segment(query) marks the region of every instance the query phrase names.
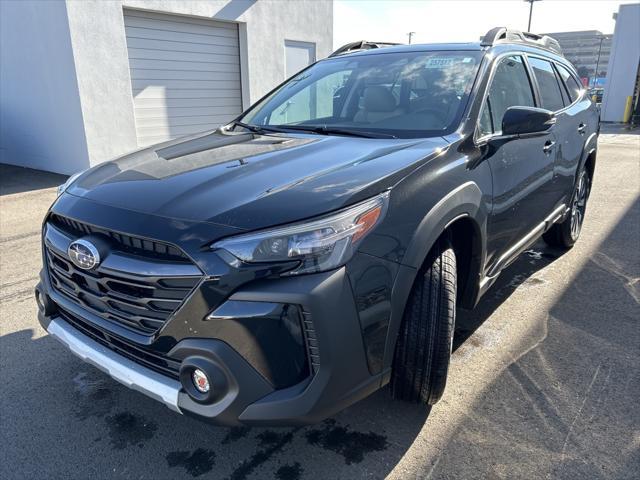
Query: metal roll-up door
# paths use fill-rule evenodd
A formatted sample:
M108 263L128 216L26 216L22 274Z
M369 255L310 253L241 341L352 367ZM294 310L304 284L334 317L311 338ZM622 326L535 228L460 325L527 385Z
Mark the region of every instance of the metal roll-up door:
M144 146L172 138L212 129L231 120L242 111L238 35L237 24L219 22L211 20L125 9L124 20L129 59L138 145Z

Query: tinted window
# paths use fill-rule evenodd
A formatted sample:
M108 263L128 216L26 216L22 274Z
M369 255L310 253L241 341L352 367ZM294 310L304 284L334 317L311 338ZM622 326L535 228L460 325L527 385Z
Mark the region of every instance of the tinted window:
M542 107L549 110L554 111L561 110L564 106L560 86L551 62L537 58L530 57L529 60L535 76L537 80L540 92Z
M490 112L490 118L493 123L493 130L497 131L501 131L502 119L507 109L513 106L535 106L534 100L530 83L525 66L520 56L511 56L501 61L496 69L489 92L487 102L483 109ZM486 112L483 112L480 122L480 128L483 133L492 133L488 130L490 122L488 120Z
M334 115L334 107L339 107L334 100L335 93L342 87L346 79L351 74L351 70L340 70L324 77L315 82L312 88L306 88L299 91L273 111L270 118L273 123L284 124L289 124L306 121L310 118L318 117L323 118Z
M387 53L338 57L319 62L303 72L297 74L245 114L241 121L257 125L272 126L285 130L294 125L297 131L304 127L332 127L347 130L386 133L402 138L440 135L454 130L459 123L478 69L482 53L461 51L450 52L421 51L417 52Z
M561 77L569 93L572 102L576 100L579 96L582 89L581 85L577 81L567 68L560 64L556 64Z
M484 107L482 111L479 123L479 128L480 136L491 134L494 130L491 118L491 114L490 107L486 101Z

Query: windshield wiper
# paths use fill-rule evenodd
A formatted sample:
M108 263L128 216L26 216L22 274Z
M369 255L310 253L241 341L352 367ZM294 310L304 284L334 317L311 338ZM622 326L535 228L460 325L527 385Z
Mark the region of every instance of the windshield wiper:
M282 133L283 131L282 129L274 127L262 126L249 124L239 121L234 121L232 125L242 127L252 132L260 134L264 134L267 132L275 132Z
M398 138L391 134L367 131L354 130L328 126L326 125L319 126L309 125L284 125L278 125L277 128L284 130L295 130L312 132L314 133L328 135L333 134L350 136L368 138Z

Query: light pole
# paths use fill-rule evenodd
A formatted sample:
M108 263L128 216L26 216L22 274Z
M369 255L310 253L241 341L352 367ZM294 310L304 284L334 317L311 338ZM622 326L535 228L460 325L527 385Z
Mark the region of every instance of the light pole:
M606 36L601 36L600 39L599 47L595 71L594 84L593 86L596 87L598 76L599 78L599 72L598 74L600 58L602 46L604 40L610 38Z
M530 4L530 8L528 24L527 32L529 32L531 31L532 13L533 7L533 3L536 1L541 1L539 0L523 0L526 2Z
M412 39L413 35L417 32L408 32L408 44L411 44L412 43Z

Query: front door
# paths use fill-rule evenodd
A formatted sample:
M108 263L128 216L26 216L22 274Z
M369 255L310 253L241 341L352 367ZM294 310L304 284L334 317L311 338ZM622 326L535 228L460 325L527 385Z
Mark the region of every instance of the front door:
M516 139L502 145L486 158L490 166L493 180L493 198L491 215L488 226L487 251L488 266L492 266L516 244L544 220L552 211L555 201L555 196L553 191L554 167L557 153L556 138L553 128L546 133L527 138ZM501 134L502 119L507 109L513 106L536 106L533 85L523 57L519 55L513 55L499 60L494 73L483 108L479 128L481 137L488 137Z

